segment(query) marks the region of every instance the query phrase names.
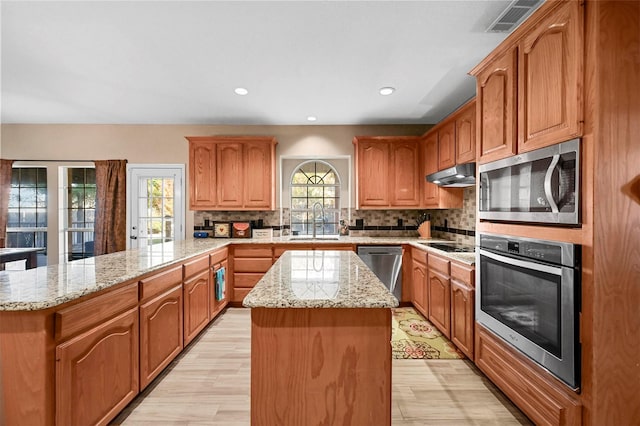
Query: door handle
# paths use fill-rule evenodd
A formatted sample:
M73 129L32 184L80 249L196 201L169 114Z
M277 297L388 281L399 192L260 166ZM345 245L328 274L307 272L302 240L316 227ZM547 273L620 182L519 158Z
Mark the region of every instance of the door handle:
M553 196L552 181L552 177L555 169L560 159L560 155L554 155L545 175L544 184L544 189L547 200L553 213L558 213L558 207L556 202Z
M134 235L130 236L130 239L133 240L137 240L137 236L132 236Z

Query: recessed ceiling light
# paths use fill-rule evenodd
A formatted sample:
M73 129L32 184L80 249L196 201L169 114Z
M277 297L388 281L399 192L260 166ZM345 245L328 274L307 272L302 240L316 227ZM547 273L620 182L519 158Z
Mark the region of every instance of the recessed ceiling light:
M313 122L317 121L317 117L315 116L308 116L306 121Z
M247 89L242 87L239 87L234 90L234 92L238 95L239 95L243 96L248 94L248 90Z
M395 90L395 88L391 87L384 87L379 90L380 95L387 96L392 94Z

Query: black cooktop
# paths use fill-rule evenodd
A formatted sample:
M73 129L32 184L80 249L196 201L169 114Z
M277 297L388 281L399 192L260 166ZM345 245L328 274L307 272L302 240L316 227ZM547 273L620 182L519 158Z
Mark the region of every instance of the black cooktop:
M423 243L424 245L447 252L474 252L475 250L474 246L455 243Z

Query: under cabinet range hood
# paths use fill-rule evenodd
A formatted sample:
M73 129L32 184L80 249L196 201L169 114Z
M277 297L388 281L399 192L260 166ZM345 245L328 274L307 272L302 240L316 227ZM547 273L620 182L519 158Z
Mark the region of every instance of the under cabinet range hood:
M465 187L474 186L476 182L475 175L475 163L468 163L464 164L460 164L453 167L430 174L425 177L427 181L443 187Z

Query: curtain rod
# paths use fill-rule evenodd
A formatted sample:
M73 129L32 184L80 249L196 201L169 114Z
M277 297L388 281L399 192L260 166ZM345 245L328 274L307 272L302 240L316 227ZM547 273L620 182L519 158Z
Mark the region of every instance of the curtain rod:
M68 160L60 159L62 160L54 159L15 159L12 161L17 162L94 162L97 160Z

